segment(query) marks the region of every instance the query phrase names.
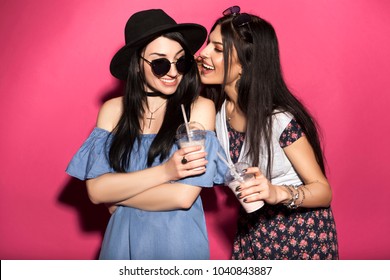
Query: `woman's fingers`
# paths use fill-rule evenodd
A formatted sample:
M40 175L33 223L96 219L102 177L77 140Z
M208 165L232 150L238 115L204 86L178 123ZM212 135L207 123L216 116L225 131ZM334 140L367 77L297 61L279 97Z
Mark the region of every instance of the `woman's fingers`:
M202 146L198 145L194 146L191 146L179 149L177 152L181 155L183 156L188 154L191 153L197 152L201 150L202 148Z
M262 173L258 167L249 167L246 172L246 174L252 174L256 177L254 178L264 177L263 173Z
M207 153L202 151L202 146L193 146L189 147L183 148L176 151L172 158L173 165L176 175L175 177L180 179L185 177L197 175L204 173L206 169L206 165L208 162L206 158Z
M269 193L269 186L268 181L264 176L260 175L261 178L253 178L241 184L239 189L242 198L255 194L257 195L256 199L250 199L250 201L253 201L263 199L267 197Z
M192 146L194 147L189 147L183 148L179 150L180 158L180 163L186 167L185 169L191 169L203 166L207 163L206 157L207 153L203 151L199 151L202 149L202 146Z

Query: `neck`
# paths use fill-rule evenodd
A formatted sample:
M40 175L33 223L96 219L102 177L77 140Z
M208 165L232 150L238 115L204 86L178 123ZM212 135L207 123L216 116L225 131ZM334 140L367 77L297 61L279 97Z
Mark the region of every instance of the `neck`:
M231 102L227 102L226 107L226 119L229 123L230 127L231 127L235 130L242 133L246 132L246 129L247 121L246 117L238 107L239 106L235 103Z
M150 104L149 99L146 106L147 110L146 114L144 116L147 122L147 129L150 129L152 126L152 122L160 118L160 123L162 122L160 117L158 116L161 116L160 112L163 111L164 107L168 100L167 99L159 98L155 99L153 98L153 108L152 110ZM156 103L159 102L158 104Z
M160 96L164 95L160 92L146 92L146 95L149 97L154 97Z
M230 83L226 85L225 84L224 91L228 98L228 101L234 103L234 104L237 103L238 98L238 94L237 90L235 86L235 83Z
M233 119L238 119L236 118L242 119L246 119L246 118L244 114L240 109L235 101L227 100L226 107L226 116L228 121L230 121Z

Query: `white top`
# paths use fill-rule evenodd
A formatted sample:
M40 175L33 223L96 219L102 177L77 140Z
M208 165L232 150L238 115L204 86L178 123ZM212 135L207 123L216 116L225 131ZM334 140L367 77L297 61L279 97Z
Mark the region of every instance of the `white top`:
M271 183L275 185L301 185L303 183L285 154L283 149L280 147L279 140L281 134L293 118L292 114L285 112L279 112L277 110L273 116L273 133L272 137L273 159L271 171ZM221 110L217 113L216 120L216 134L225 152L227 158L230 164L233 164L229 154L229 143L227 126L226 121L226 100L222 106ZM250 163L252 162L249 157L244 156L246 152L246 148L248 144L245 139L239 156L238 161ZM260 162L259 167L263 174L266 174L267 155L260 155Z

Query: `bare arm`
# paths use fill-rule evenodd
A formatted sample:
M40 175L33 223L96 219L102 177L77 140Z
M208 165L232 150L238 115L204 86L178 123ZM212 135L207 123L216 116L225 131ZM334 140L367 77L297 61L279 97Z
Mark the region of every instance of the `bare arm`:
M206 153L202 152L190 154L187 154L199 150L202 146L195 146L181 149L175 152L173 156L166 162L158 166L149 168L139 171L127 173L107 173L96 178L87 180L87 190L90 198L93 203L117 203L133 197L149 189L173 180L177 180L185 177L198 175L204 173L207 160L205 159ZM180 164L184 154L189 162L186 165Z
M198 97L192 108L190 121L195 121L200 123L204 126L206 130L209 130L214 131L215 129L215 122L216 114L215 107L213 101L210 100L203 97Z
M116 203L120 205L128 206L150 211L163 210L169 210L186 208L190 207L198 196L201 190L200 187L174 183L176 184L163 184L150 189L126 200ZM195 103L192 109L190 121L195 121L200 123L208 130L214 130L215 120L215 107L211 100L200 97ZM184 166L190 170L194 167L192 161L199 157L193 157L197 154L192 154L190 155L186 155L186 158L189 162Z
M307 190L305 197L306 197L302 206L307 208L322 207L326 207L330 205L332 197L332 192L328 181L322 171L316 160L314 152L306 137L302 137L284 149L286 155L289 159L297 172L302 179L305 185L305 190Z
M159 185L158 187L152 188L132 198L122 202L117 203L116 205L130 206L136 208L149 211L166 211L180 209L186 209L190 208L200 193L202 187L198 187L177 183L168 184Z
M88 194L93 203L115 203L123 201L143 192L148 189L170 181L180 179L184 177L198 175L204 172L207 161L205 158L206 153L202 152L190 155L191 160L200 159L199 161L189 163L184 166L181 162L182 156L195 151L201 150L201 146L189 147L176 151L170 159L163 164L140 171L127 173L108 173L86 181ZM121 98L116 98L108 101L102 106L98 117L97 126L108 131L112 131L118 121L122 111L122 102ZM198 170L194 170L195 167L203 167Z
M314 152L306 137L302 137L284 149L286 155L299 175L302 179L304 183L305 198L301 207L311 208L320 207L328 207L330 204L332 196L332 192L328 181L324 175L316 161ZM255 174L255 179L241 185L242 189L241 194L244 197L250 194L257 193L257 195L247 199L248 202L259 200L263 200L270 204L286 203L291 197L289 191L283 186L272 185L260 171L257 167L250 168L247 172Z

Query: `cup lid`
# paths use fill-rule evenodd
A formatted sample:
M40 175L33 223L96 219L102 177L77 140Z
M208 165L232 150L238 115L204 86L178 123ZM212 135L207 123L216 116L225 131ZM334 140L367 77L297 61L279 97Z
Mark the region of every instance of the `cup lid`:
M250 166L248 163L244 162L238 162L234 164L235 171L242 177L244 176L246 171ZM224 181L226 184L235 180L237 180L236 179L233 172L229 169L228 169L225 174L224 177Z
M206 133L203 125L197 122L189 122L188 124L188 128L190 131L190 133L199 133L203 134ZM177 128L176 133L176 137L179 138L184 137L182 136L187 136L187 128L185 123L183 123Z

